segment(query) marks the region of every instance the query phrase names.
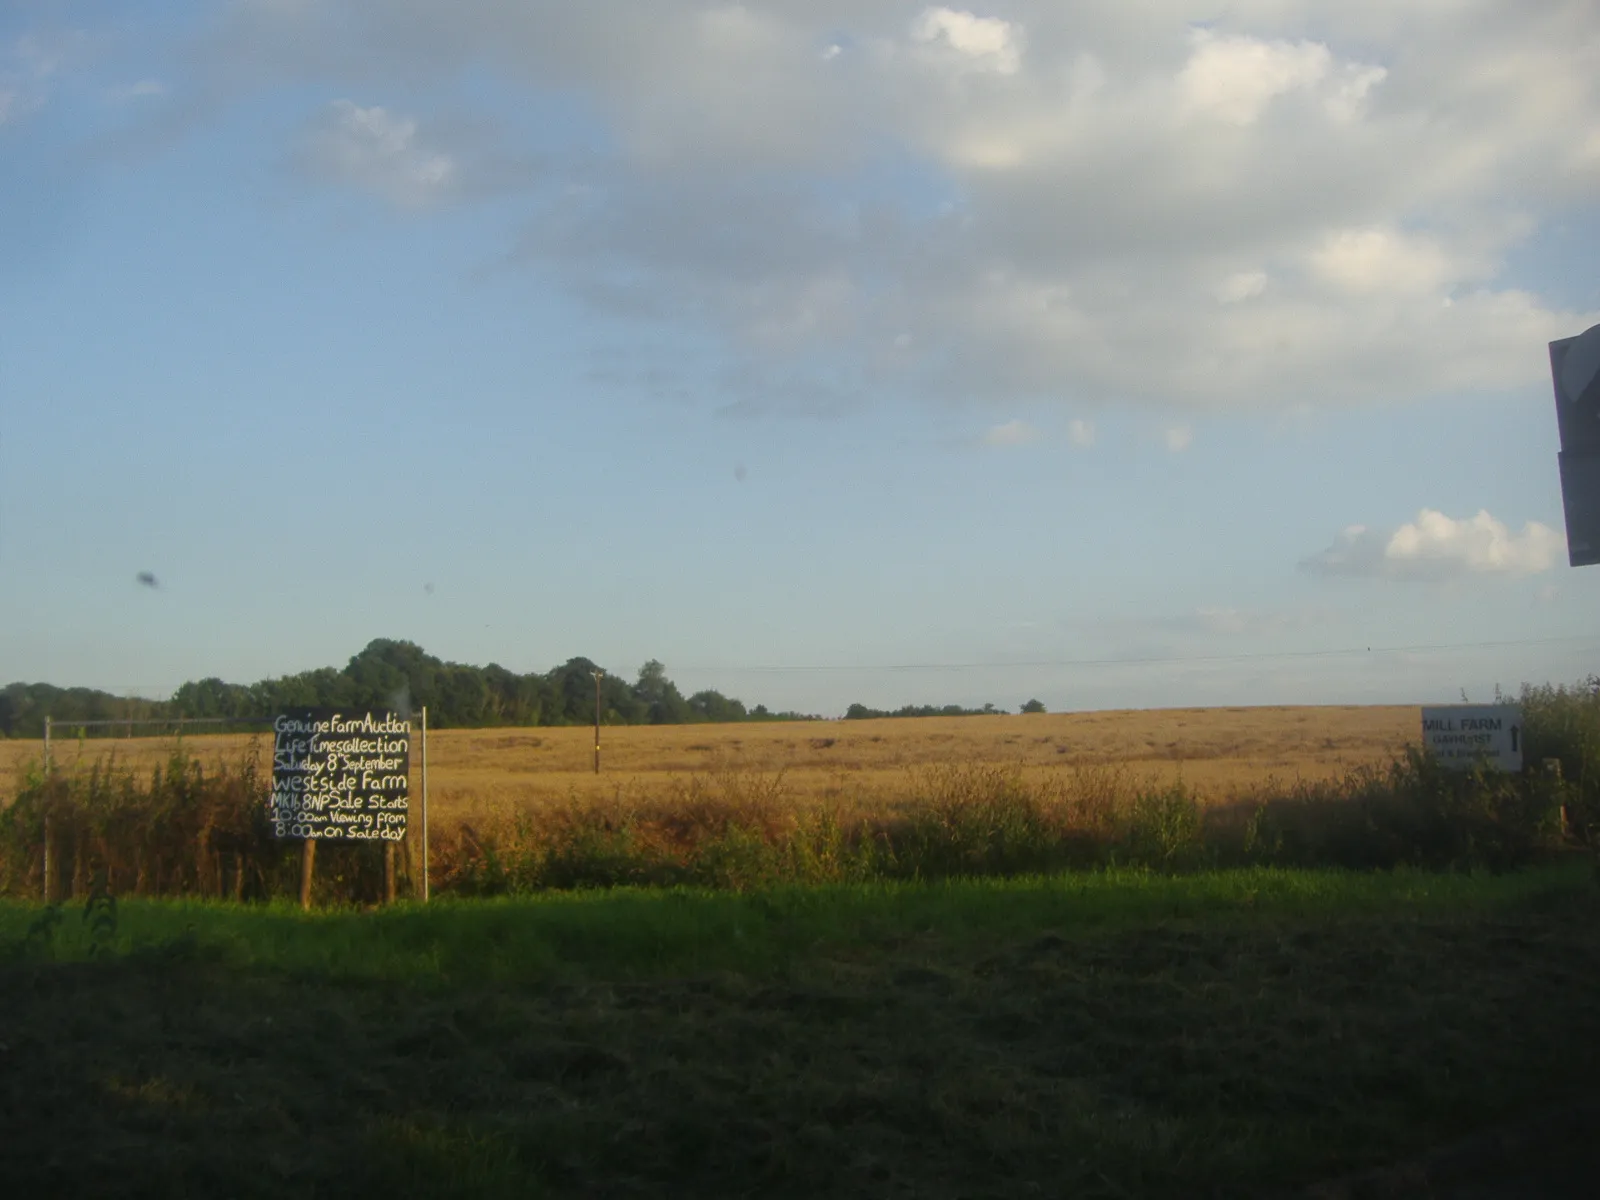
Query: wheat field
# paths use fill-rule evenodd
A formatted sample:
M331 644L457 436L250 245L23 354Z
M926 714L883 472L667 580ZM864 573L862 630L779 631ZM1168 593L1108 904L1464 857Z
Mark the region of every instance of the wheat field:
M593 772L594 737L592 727L437 730L428 735L430 818L445 821L510 816L556 802L608 799L616 796L659 797L696 776L731 771L781 779L781 793L798 804L824 800L863 810L892 805L909 791L918 770L951 765L988 764L1016 768L1031 778L1085 766L1117 768L1134 781L1162 785L1180 779L1207 801L1223 801L1270 782L1332 778L1358 766L1385 761L1420 734L1420 710L1413 706L1205 708L781 723L608 727L601 732L601 774ZM178 741L169 737L77 740L57 737L52 748L58 765L82 767L110 753L122 764L145 768L171 753ZM189 735L182 745L203 760L237 757L254 747L270 767L270 736L262 735ZM0 797L13 794L20 770L41 757L41 741L0 740ZM420 790L420 744L413 739L412 795Z

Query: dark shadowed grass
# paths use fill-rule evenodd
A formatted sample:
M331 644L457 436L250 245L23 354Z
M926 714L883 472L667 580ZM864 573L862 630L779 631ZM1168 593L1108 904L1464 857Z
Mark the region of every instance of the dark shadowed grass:
M15 1195L196 1196L1228 1196L1263 1194L1394 1159L1589 1088L1600 1054L1587 1032L1600 997L1600 900L1584 866L1503 875L1249 871L1169 877L1145 873L730 892L610 892L316 914L210 903L124 902L103 954L76 909L63 910L57 931L24 944L38 906L0 905L0 1011L0 1122L6 1131L0 1186Z

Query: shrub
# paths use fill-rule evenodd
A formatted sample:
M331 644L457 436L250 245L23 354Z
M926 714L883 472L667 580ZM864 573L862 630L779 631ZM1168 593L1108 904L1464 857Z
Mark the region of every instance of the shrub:
M1197 799L1180 781L1165 790L1138 793L1124 821L1118 848L1122 857L1131 864L1170 870L1196 866L1205 858L1206 848L1202 839L1201 807Z
M19 781L15 799L0 815L0 889L9 894L39 895L43 891L47 849L53 896L85 896L97 878L107 895L162 895L243 899L292 894L298 889L299 844L274 839L266 811L271 782L254 752L208 768L181 746L145 776L120 766L112 753L81 769L28 770ZM383 856L378 846L344 847L318 858L318 895L343 902L380 894Z

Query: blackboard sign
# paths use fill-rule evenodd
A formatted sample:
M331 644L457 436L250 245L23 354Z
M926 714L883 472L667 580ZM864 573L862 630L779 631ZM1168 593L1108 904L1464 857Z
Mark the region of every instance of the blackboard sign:
M354 711L319 708L287 711L274 719L273 789L270 815L277 838L399 841L404 837L409 803L409 756L411 721L393 712Z

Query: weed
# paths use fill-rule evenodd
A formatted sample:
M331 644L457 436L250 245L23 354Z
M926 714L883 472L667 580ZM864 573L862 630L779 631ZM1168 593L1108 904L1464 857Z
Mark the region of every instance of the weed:
M117 908L115 898L109 890L103 871L96 878L83 910L82 919L90 938L90 957L101 957L108 952L114 941L117 929Z
M1197 798L1179 782L1162 791L1141 793L1135 799L1128 814L1121 847L1129 861L1141 865L1170 870L1195 866L1202 860L1205 848L1201 839L1201 811Z

